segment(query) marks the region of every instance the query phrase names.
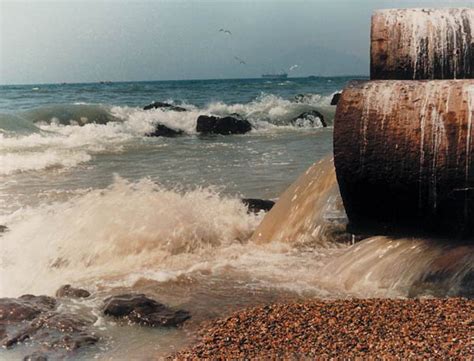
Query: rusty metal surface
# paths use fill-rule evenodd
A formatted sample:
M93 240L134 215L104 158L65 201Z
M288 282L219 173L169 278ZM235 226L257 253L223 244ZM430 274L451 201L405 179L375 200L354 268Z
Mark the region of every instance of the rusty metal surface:
M372 15L371 34L371 79L474 79L474 8L454 8L452 9L398 9L378 10Z
M334 128L334 153L337 178L351 228L362 231L377 231L389 229L409 229L422 232L435 232L451 236L472 235L474 230L474 156L473 152L474 132L474 80L441 80L437 81L383 81L353 82L344 91L338 104Z

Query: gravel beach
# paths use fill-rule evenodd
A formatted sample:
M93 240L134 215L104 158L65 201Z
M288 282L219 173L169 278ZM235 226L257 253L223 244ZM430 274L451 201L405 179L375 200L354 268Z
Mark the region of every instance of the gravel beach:
M234 313L230 317L213 321L203 325L199 342L195 345L173 356L176 360L199 359L257 359L266 358L303 359L308 357L331 358L385 358L412 359L417 358L474 360L474 300L461 298L441 299L360 299L325 301L318 300L301 303L279 304L253 308Z

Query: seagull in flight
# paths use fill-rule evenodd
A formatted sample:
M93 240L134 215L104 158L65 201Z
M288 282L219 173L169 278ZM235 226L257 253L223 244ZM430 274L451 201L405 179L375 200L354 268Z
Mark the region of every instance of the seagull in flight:
M246 65L247 63L242 59L236 56L234 56L234 59L238 61L239 61L240 64L242 64Z
M232 35L231 31L226 29L221 28L220 30L219 28L219 32L222 32L227 34Z

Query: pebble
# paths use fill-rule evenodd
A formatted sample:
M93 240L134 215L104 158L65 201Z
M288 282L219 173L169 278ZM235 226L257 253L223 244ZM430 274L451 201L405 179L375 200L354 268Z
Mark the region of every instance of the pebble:
M278 304L252 308L234 313L229 317L209 322L203 326L198 343L170 357L175 360L186 360L209 359L217 360L238 359L275 359L328 358L427 359L474 359L474 300L462 298L447 298L445 299L357 299L326 301L314 300L302 303Z

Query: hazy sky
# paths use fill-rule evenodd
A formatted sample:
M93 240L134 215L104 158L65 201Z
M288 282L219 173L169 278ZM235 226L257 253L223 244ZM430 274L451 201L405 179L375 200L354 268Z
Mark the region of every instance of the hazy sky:
M259 77L262 72L287 71L292 64L300 65L289 76L324 75L351 75L368 73L370 16L374 8L473 6L474 0L368 0L256 1L118 1L83 0L79 1L22 1L0 0L0 84L137 80L154 80L245 77ZM232 36L219 31L220 27L231 30ZM240 64L234 56L244 60L248 64Z

